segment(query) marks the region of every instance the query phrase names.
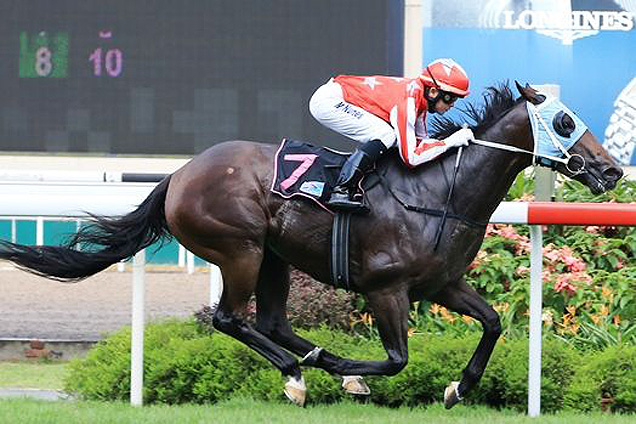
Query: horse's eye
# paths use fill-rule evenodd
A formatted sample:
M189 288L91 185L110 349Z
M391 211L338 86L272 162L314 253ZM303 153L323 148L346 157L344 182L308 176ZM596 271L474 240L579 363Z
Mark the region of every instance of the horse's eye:
M576 125L574 121L571 116L563 111L559 111L554 117L553 122L553 126L555 130L560 136L568 138L574 132Z

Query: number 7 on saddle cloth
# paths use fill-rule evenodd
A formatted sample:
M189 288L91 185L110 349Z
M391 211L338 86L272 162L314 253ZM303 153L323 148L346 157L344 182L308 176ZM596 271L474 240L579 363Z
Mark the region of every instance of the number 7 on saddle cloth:
M322 202L330 196L331 190L338 178L340 169L349 155L320 146L315 146L299 141L284 139L281 144L275 158L274 169L274 176L271 191L285 198L290 198L296 196L306 197L317 202L320 206L324 207Z

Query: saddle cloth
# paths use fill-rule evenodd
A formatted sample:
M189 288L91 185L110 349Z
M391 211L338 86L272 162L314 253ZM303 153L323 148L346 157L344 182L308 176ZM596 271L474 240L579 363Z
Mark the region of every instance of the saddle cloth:
M328 199L337 181L341 168L350 154L335 151L328 148L313 145L300 141L283 139L275 158L275 169L271 191L285 198L300 196L310 199L325 208L324 201Z

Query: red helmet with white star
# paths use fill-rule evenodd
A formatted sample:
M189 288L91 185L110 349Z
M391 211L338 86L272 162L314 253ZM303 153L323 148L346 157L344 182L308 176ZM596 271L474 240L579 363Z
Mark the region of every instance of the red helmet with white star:
M433 86L443 91L455 94L459 96L463 97L469 94L469 79L467 74L463 68L456 62L452 59L445 58L435 60L428 65L423 71L420 78L426 86Z

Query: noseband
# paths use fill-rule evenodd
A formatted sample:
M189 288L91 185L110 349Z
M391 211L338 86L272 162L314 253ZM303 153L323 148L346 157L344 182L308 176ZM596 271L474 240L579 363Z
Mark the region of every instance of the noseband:
M520 153L533 155L533 165L539 165L555 169L558 162L562 163L573 176L587 172L585 159L580 154L572 154L568 151L582 136L588 128L583 122L555 97L546 96L546 100L537 106L526 100L526 105L532 129L534 141L534 147L532 152L518 147L482 140L471 140L476 144L488 147ZM574 128L567 134L556 134L546 121L553 122L553 118L567 113L574 122Z

